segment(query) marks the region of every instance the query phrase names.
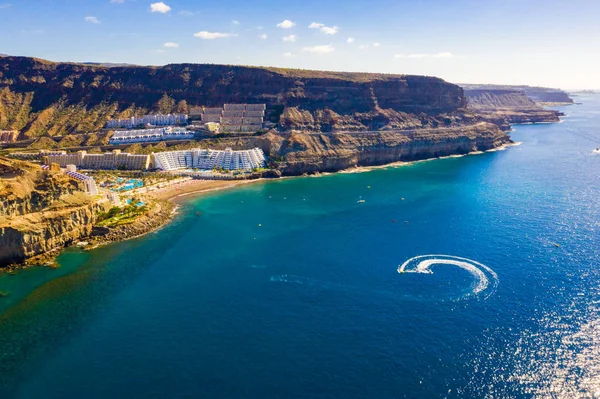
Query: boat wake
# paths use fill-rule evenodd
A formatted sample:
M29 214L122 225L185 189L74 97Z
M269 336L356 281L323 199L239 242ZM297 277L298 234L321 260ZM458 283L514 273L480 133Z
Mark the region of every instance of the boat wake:
M474 283L469 294L451 300L463 299L472 296L478 296L486 299L494 293L499 282L497 274L490 268L478 262L465 258L446 255L422 255L411 258L398 267L398 273L410 273L433 274L432 267L438 265L445 265L457 267L470 273L474 279ZM382 295L396 298L400 296L407 300L426 301L433 299L438 301L449 299L443 295L436 294L428 299L427 295L387 290L380 290L367 287L356 286L330 282L325 282L310 278L294 275L284 274L270 277L270 282L288 283L301 285L310 290L332 290L356 294L360 293L368 295Z
M447 255L421 255L409 259L397 268L399 273L412 273L433 274L431 268L435 265L445 265L458 267L470 273L475 279L475 283L472 290L472 295L483 295L484 298L487 298L494 293L499 282L497 274L492 269L481 263L465 258Z

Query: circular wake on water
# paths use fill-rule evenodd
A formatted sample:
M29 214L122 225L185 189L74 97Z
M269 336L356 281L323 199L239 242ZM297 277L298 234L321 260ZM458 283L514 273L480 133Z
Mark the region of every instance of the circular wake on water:
M410 273L433 274L432 267L436 265L445 265L458 267L468 272L474 277L475 281L472 291L472 295L481 295L485 300L494 293L498 285L499 281L497 274L492 269L485 265L476 261L466 258L448 255L421 255L409 259L398 267L398 273Z

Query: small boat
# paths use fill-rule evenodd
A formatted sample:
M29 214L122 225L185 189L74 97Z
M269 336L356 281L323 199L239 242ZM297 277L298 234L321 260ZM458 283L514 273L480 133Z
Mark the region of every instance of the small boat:
M363 203L367 202L363 199L361 199L356 202L358 203Z
M555 243L554 245L555 247L559 247L561 246L557 243Z

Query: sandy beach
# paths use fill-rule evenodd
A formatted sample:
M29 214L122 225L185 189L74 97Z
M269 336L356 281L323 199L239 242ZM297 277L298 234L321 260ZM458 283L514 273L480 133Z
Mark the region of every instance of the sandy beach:
M241 185L255 183L264 179L257 179L253 180L189 180L171 185L148 193L150 195L158 199L174 201L191 195L226 189Z

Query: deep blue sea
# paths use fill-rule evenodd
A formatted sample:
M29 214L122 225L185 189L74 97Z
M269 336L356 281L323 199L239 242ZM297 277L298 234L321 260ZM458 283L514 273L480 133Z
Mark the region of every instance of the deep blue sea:
M0 290L10 294L0 300L0 398L436 398L591 397L600 391L600 156L591 152L600 145L600 96L576 96L581 104L560 108L568 115L561 124L517 125L511 137L522 144L503 151L430 161L358 173L348 173L262 182L185 201L175 222L152 235L87 252L71 249L60 255L60 269L37 268L0 276ZM413 259L400 274L397 267L416 256L439 255Z

